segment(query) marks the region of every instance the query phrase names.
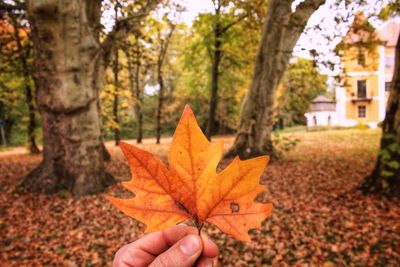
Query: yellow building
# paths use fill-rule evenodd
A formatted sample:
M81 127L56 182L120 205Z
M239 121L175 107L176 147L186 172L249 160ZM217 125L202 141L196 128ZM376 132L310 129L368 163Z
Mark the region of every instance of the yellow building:
M392 78L394 67L395 46L400 32L400 24L393 21L388 22L378 31L371 26L363 14L359 13L356 17L351 28L338 47L342 62L345 76L344 86L340 88L336 88L336 107L337 125L344 126L354 126L358 124L365 124L374 127L384 119L389 86Z

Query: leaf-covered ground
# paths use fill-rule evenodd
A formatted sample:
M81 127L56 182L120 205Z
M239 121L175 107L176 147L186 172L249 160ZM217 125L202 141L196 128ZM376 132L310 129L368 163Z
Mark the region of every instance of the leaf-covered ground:
M302 140L297 147L285 155L283 160L272 162L266 170L261 182L266 185L266 191L258 199L274 203L273 215L264 222L261 229L251 232L253 243L238 243L211 226L206 226L205 230L217 243L221 252L219 263L224 266L400 266L400 210L399 201L390 201L374 196L363 196L356 188L373 167L379 142L379 130L342 130L325 132L295 133L291 135ZM0 261L2 266L109 266L115 252L119 247L140 237L143 233L143 225L119 212L100 195L73 199L66 191L54 195L42 195L26 193L17 193L15 189L22 178L40 162L42 156L33 156L19 153L15 154L0 152ZM109 146L113 159L106 167L118 179L129 179L129 169L119 149ZM158 146L147 143L142 147L166 159L169 139L164 139L164 144ZM119 184L107 190L106 194L130 196ZM228 145L233 138L224 138Z

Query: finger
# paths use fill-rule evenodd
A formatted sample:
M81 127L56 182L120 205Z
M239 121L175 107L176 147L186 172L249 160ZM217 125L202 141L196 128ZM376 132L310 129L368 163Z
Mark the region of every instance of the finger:
M133 243L135 248L138 248L148 252L149 253L154 255L158 255L167 250L171 246L188 234L196 234L197 230L196 228L183 225L177 225L162 231L151 233L145 236Z
M217 245L209 238L207 234L203 233L202 232L201 236L203 243L203 250L202 257L209 258L214 258L218 256L219 255L219 251Z
M113 265L111 266L116 267L143 267L147 266L154 260L155 256L147 252L140 249L135 248L131 246L133 244L128 244L130 245L126 245L118 250L114 258Z
M191 234L196 234L198 229L184 225L177 225L163 231L156 232L148 234L136 241L125 246L118 250L116 254L114 259L113 266L131 266L127 263L135 262L135 266L148 266L157 256L165 251L179 240L186 235Z
M197 235L193 234L189 234L181 239L169 249L157 257L149 266L154 267L189 267L193 265L201 254L203 249L202 239Z
M218 248L214 242L209 238L207 234L203 233L202 232L201 236L203 244L203 251L200 257L197 261L196 263L196 267L209 267L216 266L217 260L217 256L219 255L219 251Z
M199 259L196 264L196 267L212 267L217 265L215 265L216 263L215 259L211 258L207 258L203 257Z
M167 250L171 246L188 234L194 234L198 232L196 228L183 225L177 225L162 231L151 233L143 237L136 241L131 244L133 248L141 249L153 255L158 255Z

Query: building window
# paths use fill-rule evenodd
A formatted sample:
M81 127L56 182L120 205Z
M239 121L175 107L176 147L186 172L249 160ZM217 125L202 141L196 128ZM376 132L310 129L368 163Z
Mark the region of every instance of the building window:
M357 83L357 98L367 98L367 91L366 84L366 80L358 80Z
M394 57L392 56L386 56L385 59L385 66L386 68L390 68L394 66Z
M363 66L364 68L365 64L365 60L366 62L365 55L365 54L361 52L360 51L357 57L357 61L358 65Z
M366 118L366 106L358 106L358 117L361 118Z
M391 82L385 82L385 90L386 92L390 91Z

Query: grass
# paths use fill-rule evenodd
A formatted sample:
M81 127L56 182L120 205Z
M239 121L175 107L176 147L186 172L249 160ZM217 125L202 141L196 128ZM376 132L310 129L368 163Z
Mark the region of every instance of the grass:
M281 136L284 136L300 140L298 146L292 151L286 154L286 157L291 158L310 158L316 160L322 157L329 156L340 157L347 156L345 157L358 156L361 154L370 154L377 153L379 145L381 133L381 129L367 129L363 130L359 129L347 129L345 130L342 129L338 130L323 131L309 132L304 132L286 133ZM307 154L303 152L307 150Z

